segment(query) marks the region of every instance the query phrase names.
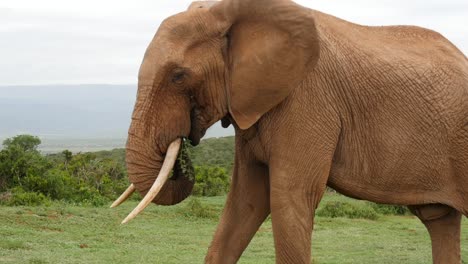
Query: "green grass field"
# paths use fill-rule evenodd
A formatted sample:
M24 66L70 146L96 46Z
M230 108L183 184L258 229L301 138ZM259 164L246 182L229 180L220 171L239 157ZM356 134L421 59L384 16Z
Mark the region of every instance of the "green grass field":
M116 209L79 207L57 204L47 207L0 207L0 263L202 263L216 226L218 217L224 203L224 197L200 198L203 205L208 207L205 218L194 216L188 208L188 201L177 206L169 207L150 206L144 213L130 223L122 226L120 222L135 205L135 201L128 202ZM376 221L357 219L317 217L313 239L313 250L314 263L431 263L431 252L429 236L424 227L417 219L411 216L382 216ZM274 250L271 223L268 219L260 229L241 259L239 263L274 263ZM463 263L468 263L468 222L466 217L463 221L462 247ZM327 195L323 200L345 200L358 204L364 202L351 200L337 195Z

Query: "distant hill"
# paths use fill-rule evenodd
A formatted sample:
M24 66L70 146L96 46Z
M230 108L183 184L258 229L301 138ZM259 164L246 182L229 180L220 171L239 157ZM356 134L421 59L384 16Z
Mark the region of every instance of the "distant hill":
M234 162L235 146L235 139L232 135L228 137L212 138L202 140L199 146L194 147L191 149L192 155L191 154L192 160L194 165L204 165L222 167L226 169L229 173L232 170Z
M0 138L24 133L47 137L64 137L87 138L106 137L117 138L126 137L126 132L128 128L136 95L136 86L128 85L54 85L50 86L16 86L0 87Z
M137 91L136 85L111 85L91 84L89 85L52 85L30 86L0 86L0 140L20 134L30 134L38 136L43 140L42 148L49 150L61 149L62 147L71 148L75 150L89 150L110 149L116 147L122 147L125 142ZM206 137L219 137L233 134L232 129L222 129L220 125L216 125L206 133Z

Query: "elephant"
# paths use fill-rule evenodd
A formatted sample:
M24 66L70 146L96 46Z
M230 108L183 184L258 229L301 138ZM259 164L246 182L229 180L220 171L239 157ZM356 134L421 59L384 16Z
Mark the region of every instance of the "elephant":
M131 193L136 190L145 197L124 222L133 218L149 204L170 205L178 203L190 195L194 180L185 173L178 158L182 142L188 139L194 145L198 144L208 128L220 120L225 127L231 125L235 128L235 154L231 185L223 212L205 259L206 263L236 263L265 218L271 215L276 263L310 263L313 225L315 211L328 185L348 197L380 203L408 206L427 228L432 242L433 263L460 263L460 237L462 216L468 216L468 62L466 56L442 35L431 30L413 26L392 26L374 27L355 24L321 12L303 7L290 0L224 0L195 2L185 11L164 20L147 48L138 74L138 91L126 147L126 161L131 186L112 206L118 205Z

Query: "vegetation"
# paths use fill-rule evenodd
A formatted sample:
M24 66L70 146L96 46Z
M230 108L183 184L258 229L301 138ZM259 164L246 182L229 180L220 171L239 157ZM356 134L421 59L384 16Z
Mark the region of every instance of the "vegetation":
M58 200L70 203L99 206L107 204L111 199L115 199L129 184L127 178L125 166L125 149L115 149L111 151L101 151L93 153L80 153L74 154L67 150L55 154L43 155L37 150L42 141L36 137L28 135L21 135L3 141L3 148L0 152L0 203L7 205L49 205L51 200ZM194 190L194 195L201 196L211 196L222 195L226 193L229 185L229 175L228 171L232 169L232 155L228 156L226 151L222 146L231 139L221 139L220 142L213 140L204 140L199 149L193 148L184 148L180 162L186 162L188 156L196 156L200 165L196 166L194 176L197 180ZM181 164L187 170L192 167ZM200 162L206 157L206 163ZM192 171L183 171L193 175ZM232 146L224 147L229 150ZM212 157L208 158L208 152Z
M16 186L21 186L23 179L30 175L43 175L51 166L43 156L41 156L37 149L40 142L39 138L27 135L22 135L11 139L6 139L3 143L4 149L0 153L0 190L4 190Z
M231 174L234 162L234 155L235 151L234 146L234 137L230 137L216 138L211 138L203 140L200 145L191 149L191 154L192 160L194 165L203 166L224 168L228 174Z
M201 166L197 166L195 169L196 179L194 188L191 194L198 196L219 196L227 193L229 185L229 176L224 168L217 167Z
M37 149L41 142L39 138L27 135L22 135L5 140L3 144L4 148L0 153L0 190L4 192L0 197L0 203L8 205L28 205L49 204L51 200L59 200L78 204L105 205L128 185L125 170L124 164L118 160L105 157L100 157L92 153L79 153L75 155L66 150L61 153L47 156L43 156Z
M370 206L356 206L351 203L347 202L335 201L330 201L325 203L321 209L317 211L317 215L319 216L335 218L340 217L345 217L353 219L358 218L373 220L376 220L378 217L378 213Z

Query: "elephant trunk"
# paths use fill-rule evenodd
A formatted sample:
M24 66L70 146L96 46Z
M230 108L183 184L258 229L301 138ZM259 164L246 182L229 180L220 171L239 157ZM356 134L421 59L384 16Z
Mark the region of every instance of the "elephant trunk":
M138 192L143 196L147 196L146 195L155 182L162 169L164 160L169 155L168 151L169 145L159 148L160 144L149 142L153 138L159 137L140 137L138 131L134 126L138 126L137 121L134 120L130 129L126 149L126 159L128 175L130 181ZM193 175L187 175L187 172L193 172L191 162L183 145L178 152L176 161L173 167L172 176L167 174L168 179L163 184L159 192L151 202L160 205L173 205L182 201L190 195L194 185L194 179ZM179 143L182 140L177 139ZM171 168L169 167L168 174Z

